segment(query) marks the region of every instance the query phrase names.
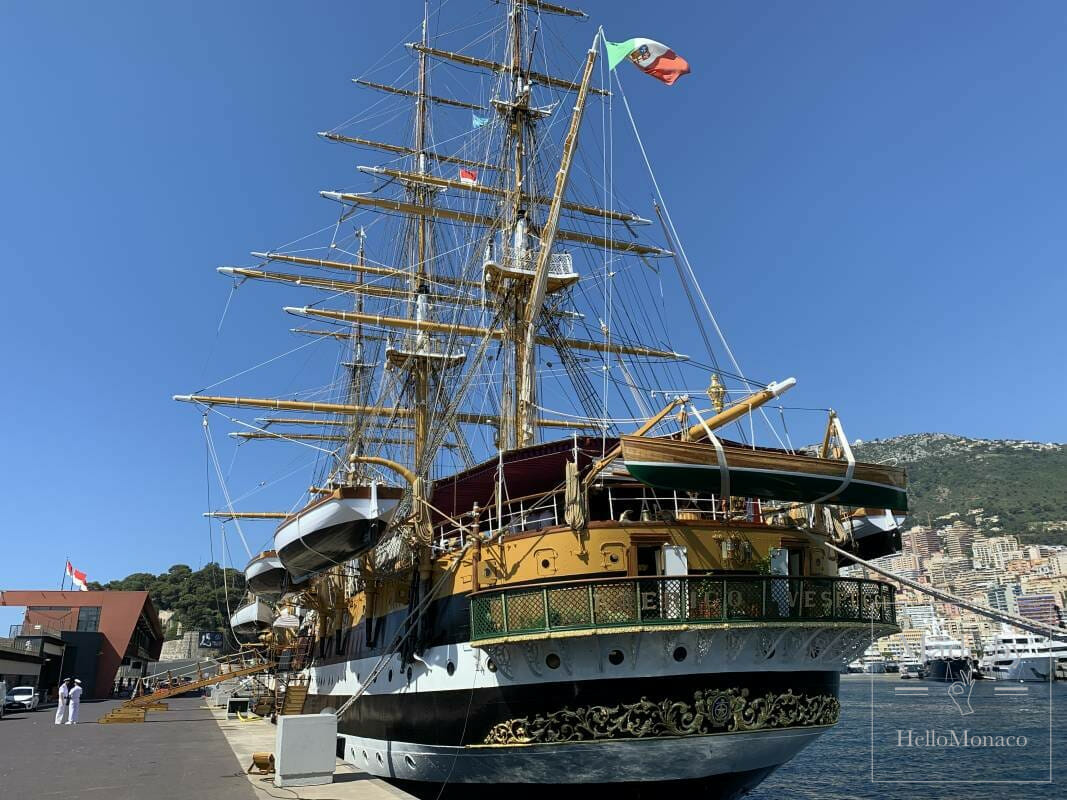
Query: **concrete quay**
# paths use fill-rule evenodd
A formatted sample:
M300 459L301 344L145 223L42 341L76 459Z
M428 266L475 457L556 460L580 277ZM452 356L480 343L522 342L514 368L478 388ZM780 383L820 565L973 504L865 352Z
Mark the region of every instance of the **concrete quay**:
M273 777L246 773L253 752L273 752L276 727L266 720L243 722L226 718L224 711L207 709L203 697L168 699L169 711L148 712L145 723L99 725L96 720L121 703L117 701L83 702L78 726L54 726L55 704L33 712L9 712L0 723L0 796L25 800L55 800L75 797L81 800L257 800L280 797L305 800L412 800L410 795L339 760L333 784L280 789L273 786Z

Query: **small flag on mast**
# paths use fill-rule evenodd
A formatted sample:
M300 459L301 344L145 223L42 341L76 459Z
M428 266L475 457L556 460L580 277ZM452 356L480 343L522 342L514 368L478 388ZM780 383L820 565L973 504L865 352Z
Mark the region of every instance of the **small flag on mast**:
M66 563L66 575L71 578L72 586L76 586L82 591L88 591L87 582L87 577L86 573L75 569L69 560Z
M680 77L690 72L689 63L667 46L653 40L644 38L634 38L621 43L615 43L604 40L610 69L614 70L617 65L627 58L638 68L668 85L672 84Z
M476 129L482 127L488 123L488 117L482 117L477 115L472 112L472 128Z
M477 185L477 174L476 170L460 168L459 171L459 178L460 182L466 185Z

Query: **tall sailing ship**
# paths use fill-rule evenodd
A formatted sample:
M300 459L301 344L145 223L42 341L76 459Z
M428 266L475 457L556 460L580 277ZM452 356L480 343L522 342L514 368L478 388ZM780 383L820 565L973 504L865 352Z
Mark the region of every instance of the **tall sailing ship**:
M509 0L492 20L479 5L468 22L424 14L420 37L402 55L409 70L394 84L360 78L377 114L411 114L410 140L387 142L347 125L321 136L373 154L365 191L323 191L340 213L323 248L255 252L255 265L219 269L239 281L270 281L323 293L312 304L284 309L306 320L297 333L337 341L339 375L326 393L268 398L183 394L208 417L220 406L271 413L243 423L238 438L315 446L325 456L299 511L244 511L232 506L214 513L228 520L278 519L273 546L247 565L252 601L235 615L241 631L281 645L311 641L310 657L279 662L307 674L305 713L337 713L340 751L351 764L419 792L578 791L596 784L630 796L681 786L711 797L736 797L800 752L839 720L838 673L876 638L897 631L893 587L881 582L836 577L842 551L876 556L899 547L899 535L881 526L865 541L848 517L867 507L890 519L908 506L903 470L855 461L837 415L829 411L825 439L811 450L756 445L756 425L774 431L763 409L793 387L793 379L761 384L720 366L709 336L706 359L679 354L671 340L708 327L703 294L662 201L652 206L658 227L621 203L614 186L613 117L634 120L614 69L620 55L667 84L689 69L672 51L648 39L609 44L596 32L588 49L569 56L552 27L582 21L583 12L536 0ZM673 266L695 316L687 322L662 300L662 285ZM280 621L266 633L263 603L271 603Z

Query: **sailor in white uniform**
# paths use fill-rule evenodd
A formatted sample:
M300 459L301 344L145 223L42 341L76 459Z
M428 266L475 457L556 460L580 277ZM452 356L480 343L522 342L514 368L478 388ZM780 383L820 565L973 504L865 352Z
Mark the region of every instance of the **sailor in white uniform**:
M70 678L63 681L60 685L58 703L55 719L55 725L66 723L69 707L69 698Z
M80 698L83 691L80 679L75 679L73 688L71 688L69 693L70 709L69 718L66 724L72 725L77 724L78 714L80 703Z

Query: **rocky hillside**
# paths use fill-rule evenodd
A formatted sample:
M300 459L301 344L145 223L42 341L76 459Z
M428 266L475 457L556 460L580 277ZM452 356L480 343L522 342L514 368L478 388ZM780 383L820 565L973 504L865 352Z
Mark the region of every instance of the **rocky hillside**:
M1028 543L1067 544L1067 445L1014 440L986 440L939 433L924 433L854 443L856 458L866 461L895 463L906 467L909 475L912 522L927 522L928 517L938 524L938 517L955 514L985 530L1014 534Z

